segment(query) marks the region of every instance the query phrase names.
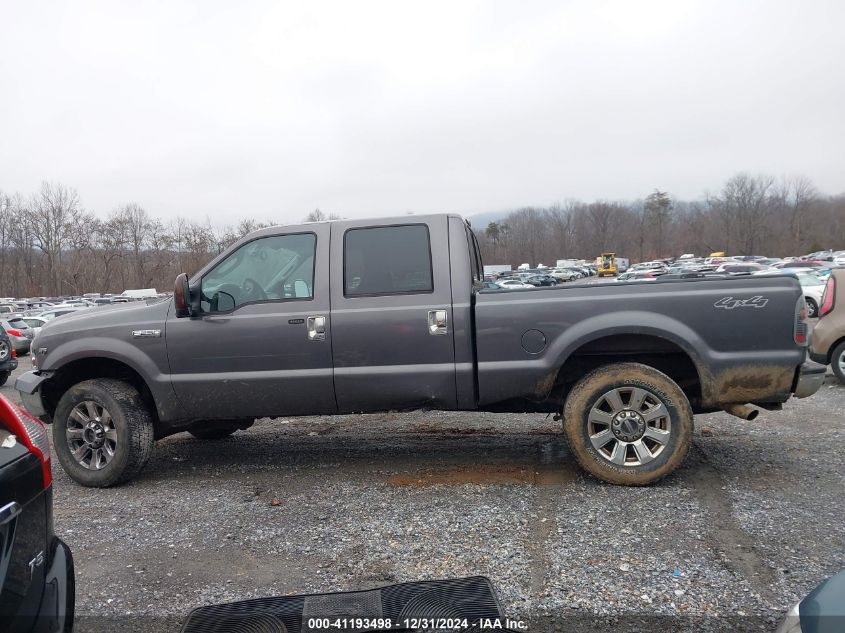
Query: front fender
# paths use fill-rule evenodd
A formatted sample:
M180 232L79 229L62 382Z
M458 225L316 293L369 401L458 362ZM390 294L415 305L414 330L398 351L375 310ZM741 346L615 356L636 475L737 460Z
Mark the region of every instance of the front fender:
M55 373L69 364L80 360L102 358L120 362L134 370L144 381L152 394L158 413L159 419L163 421L185 417L185 413L179 405L170 380L164 338L144 338L134 339L132 343L116 337L82 336L82 337L63 340L54 347L50 347L41 364L43 374Z

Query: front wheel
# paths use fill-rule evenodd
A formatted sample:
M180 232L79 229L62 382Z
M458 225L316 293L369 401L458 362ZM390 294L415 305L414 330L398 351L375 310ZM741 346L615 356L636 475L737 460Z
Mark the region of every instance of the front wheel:
M100 378L81 382L71 387L60 399L53 417L53 432L54 450L65 472L78 483L91 487L107 487L128 481L136 476L147 462L152 452L154 441L153 420L136 388L125 382L113 379Z
M684 461L692 442L693 428L693 414L686 396L677 384L660 371L640 363L619 363L598 368L580 380L569 393L564 408L564 432L570 447L580 465L591 474L608 483L637 486L648 485L668 475Z

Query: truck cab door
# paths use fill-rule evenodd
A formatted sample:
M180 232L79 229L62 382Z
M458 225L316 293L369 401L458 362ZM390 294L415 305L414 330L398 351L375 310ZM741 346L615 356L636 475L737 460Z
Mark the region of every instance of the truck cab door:
M424 220L411 218L403 224L373 226L371 221L332 223L331 273L332 277L332 339L335 390L339 412L349 412L423 408L456 409L455 357L447 218L442 216Z
M330 414L336 411L332 375L329 281L329 248L330 230L328 224L315 224L290 233L268 230L246 238L201 271L191 281L194 315L177 319L171 306L166 326L166 341L173 389L191 418L226 419L305 414Z

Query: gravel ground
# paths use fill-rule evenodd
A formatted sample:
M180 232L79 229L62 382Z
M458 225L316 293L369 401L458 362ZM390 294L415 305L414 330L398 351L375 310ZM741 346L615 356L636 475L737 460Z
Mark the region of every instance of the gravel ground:
M679 472L650 488L623 488L603 484L579 471L552 419L536 415L425 412L267 420L222 441L199 441L184 433L159 442L147 468L137 480L120 488L101 490L78 487L54 464L55 529L73 550L76 563L78 630L103 630L102 617L138 616L144 630L176 631L188 610L202 605L261 596L370 588L397 582L481 574L491 578L507 616L531 620L535 632L562 626L571 631L666 630L773 630L782 614L820 581L845 567L845 454L845 390L832 377L817 395L747 423L722 413L697 417L693 452ZM11 382L1 392L16 399Z

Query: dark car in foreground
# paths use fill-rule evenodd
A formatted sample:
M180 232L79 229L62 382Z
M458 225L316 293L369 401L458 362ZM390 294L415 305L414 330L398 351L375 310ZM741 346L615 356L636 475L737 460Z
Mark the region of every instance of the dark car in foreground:
M476 238L466 222L454 214L371 220L345 220L268 228L246 235L189 279L179 275L173 297L72 313L44 325L36 340L32 371L21 375L15 384L28 411L52 422L56 456L73 480L88 486L109 486L131 479L145 466L156 440L185 430L200 439L219 439L251 425L256 418L422 409L557 414L575 458L588 472L610 483L646 486L680 466L692 444L693 414L724 410L748 420L759 413L748 404L775 410L790 398L813 395L824 379L824 367L807 361L808 325L802 289L793 275L669 279L643 283L584 284L503 292L483 289L483 266Z
M789 611L777 630L777 633L842 633L845 629L845 569L837 574L821 583Z
M0 386L4 385L11 374L18 366L17 356L14 344L8 335L0 327Z
M72 630L75 602L73 560L69 548L53 534L52 483L50 451L47 432L43 424L0 395L0 629L6 633L67 633Z

